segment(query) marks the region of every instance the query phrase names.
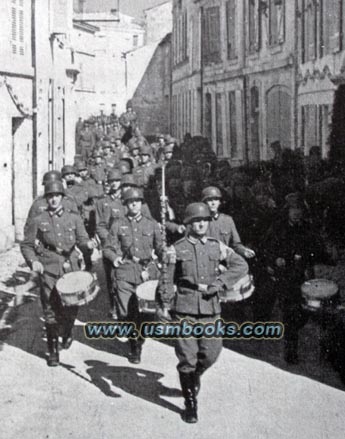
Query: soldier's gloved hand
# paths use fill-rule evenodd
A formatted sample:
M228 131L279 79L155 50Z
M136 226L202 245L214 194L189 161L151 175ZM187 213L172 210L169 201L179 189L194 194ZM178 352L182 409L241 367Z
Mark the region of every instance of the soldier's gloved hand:
M122 257L118 257L113 261L113 265L116 269L117 268L124 263L122 259Z
M168 322L172 321L172 317L170 313L168 308L164 307L158 307L156 311L156 318L161 322Z
M177 231L179 234L183 234L186 230L186 227L183 225L178 225Z
M279 267L285 267L286 263L285 259L284 258L280 258L280 257L276 259L276 265Z
M92 250L97 248L98 246L97 242L95 241L97 240L91 239L92 240L88 241L87 245L88 249Z
M44 268L41 262L37 261L34 261L32 264L32 271L37 272L35 273L43 274L44 270Z
M244 250L244 256L249 259L255 257L255 253L254 250L251 249L246 247Z
M143 270L141 273L141 280L142 278L143 282L147 282L148 281L150 277L148 272L147 270Z
M216 281L212 284L208 286L207 290L203 295L207 297L211 297L215 295L224 289L222 284L221 283Z

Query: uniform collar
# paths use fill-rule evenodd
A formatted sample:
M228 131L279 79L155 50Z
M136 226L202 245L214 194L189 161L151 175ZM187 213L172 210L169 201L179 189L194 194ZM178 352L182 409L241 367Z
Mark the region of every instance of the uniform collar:
M142 213L138 213L137 215L133 217L128 215L127 216L130 222L138 222L136 223L140 222L143 216L142 217Z
M220 212L215 213L217 214L211 215L212 220L217 220L218 219L220 214L218 213Z
M56 216L61 217L64 211L64 209L62 205L60 207L53 211L48 209L47 209L49 214L51 217Z
M110 193L109 195L112 200L117 200L121 198L121 191L118 191L114 193Z
M188 235L187 238L188 241L194 245L195 245L199 242L203 243L201 244L206 244L207 240L207 238L208 237L204 236L201 238L197 238L191 235Z

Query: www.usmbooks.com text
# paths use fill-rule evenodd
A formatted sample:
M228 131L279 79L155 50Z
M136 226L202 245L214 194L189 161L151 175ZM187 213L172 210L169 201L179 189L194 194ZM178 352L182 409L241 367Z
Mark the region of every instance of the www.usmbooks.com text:
M283 337L284 331L284 325L279 322L246 322L240 325L235 322L226 322L221 319L209 323L193 322L186 320L165 323L157 322L143 322L139 328L132 322L90 322L85 324L84 329L86 338L91 339L96 339L135 338L140 337L144 338L163 339L188 338L215 338L238 339L279 339Z

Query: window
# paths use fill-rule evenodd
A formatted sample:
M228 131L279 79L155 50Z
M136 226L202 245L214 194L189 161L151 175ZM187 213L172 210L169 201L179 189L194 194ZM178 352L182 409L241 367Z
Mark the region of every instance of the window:
M236 92L234 91L230 91L228 97L229 95L229 107L230 129L230 134L231 154L231 158L237 158L238 154L237 136L236 107Z
M205 64L215 63L221 61L221 53L220 30L220 12L219 7L210 7L205 10L204 18L203 23L203 37L204 58Z
M260 25L258 0L249 0L248 7L248 22L249 30L248 28L249 50L250 52L254 52L260 50L260 34L261 30Z
M11 46L12 54L19 55L24 55L25 50L24 49L24 0L11 0Z
M235 0L229 0L226 4L226 8L227 30L227 53L228 59L232 59L236 58L236 4Z
M138 46L138 37L139 39L138 35L133 35L133 48L137 48Z
M224 155L223 144L223 134L222 113L222 94L217 92L216 97L216 152L217 156L222 156Z
M184 12L179 12L175 14L174 39L174 63L175 65L185 61L188 57L188 28L187 15L187 11L182 11Z
M304 62L315 59L317 56L317 32L318 16L316 4L310 0L304 0L302 5L303 9L302 18L302 61Z
M337 52L342 48L341 40L340 35L341 37L342 11L342 0L327 0L327 4L324 5L323 12L323 31L325 50L325 54L329 54Z
M269 45L275 45L283 43L285 39L285 4L284 0L270 0L269 7Z

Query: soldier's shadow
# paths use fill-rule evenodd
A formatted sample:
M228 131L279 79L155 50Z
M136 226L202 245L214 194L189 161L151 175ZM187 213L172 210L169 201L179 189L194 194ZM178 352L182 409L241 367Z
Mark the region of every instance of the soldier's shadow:
M165 400L163 397L181 397L181 390L174 388L169 388L163 385L159 380L164 376L163 374L139 368L113 366L101 361L95 360L88 360L84 362L89 367L86 371L90 378L90 382L102 391L106 396L116 398L121 396L113 390L113 386L129 394L147 401L177 413L181 412L179 407ZM73 368L67 365L63 365L73 373Z

